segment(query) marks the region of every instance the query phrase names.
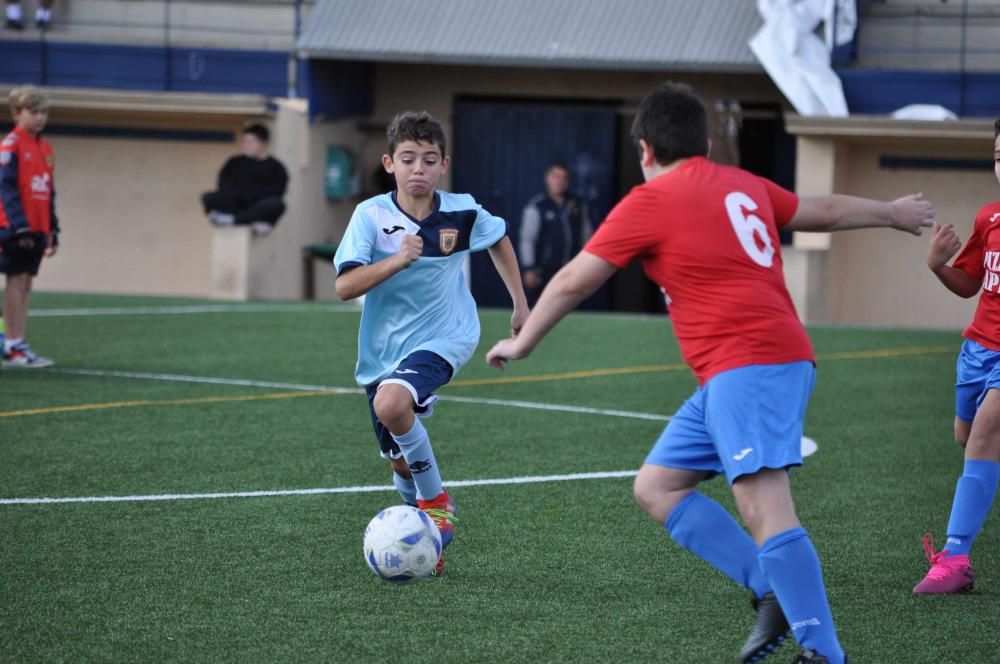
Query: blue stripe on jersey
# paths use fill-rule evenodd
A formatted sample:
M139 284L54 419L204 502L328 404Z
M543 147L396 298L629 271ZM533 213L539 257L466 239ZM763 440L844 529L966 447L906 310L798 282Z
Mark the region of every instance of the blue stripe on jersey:
M370 264L389 258L398 252L405 235L419 235L424 241L422 256L408 268L397 273L368 292L365 299L359 336L359 357L355 375L357 382L364 386L378 383L390 374L402 359L419 350L434 352L444 358L457 372L472 355L479 340L479 323L475 305L461 271L466 252L487 249L502 239L507 231L506 221L489 214L469 195L435 192L435 212L420 223L399 209L391 195L384 194L365 201L357 207L336 253L334 263L339 275L345 268Z
M0 169L0 201L10 229L15 231L31 227L25 212L19 185L18 156L8 152L6 162Z
M338 276L346 269L360 266L366 264L358 261L345 261L337 266L336 268Z
M416 220L400 208L396 196L396 192L392 192L390 196L393 203L401 213L420 227L417 233L424 241L422 257L436 257L445 256L458 251L467 251L470 247L471 232L478 216L476 209L441 210L442 198L436 191L434 211L425 220ZM389 232L393 230L383 228L382 232Z

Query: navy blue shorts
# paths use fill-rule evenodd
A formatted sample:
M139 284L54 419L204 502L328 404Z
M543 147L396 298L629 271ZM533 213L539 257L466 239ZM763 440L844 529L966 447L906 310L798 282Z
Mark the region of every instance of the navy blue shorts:
M433 403L439 398L433 393L449 382L455 370L444 358L430 351L416 351L401 361L391 375L380 382L366 387L373 427L383 458L401 459L402 453L390 433L377 418L374 408L374 399L379 387L388 384L399 384L406 388L412 395L414 402L414 412L420 417L429 417L433 411Z

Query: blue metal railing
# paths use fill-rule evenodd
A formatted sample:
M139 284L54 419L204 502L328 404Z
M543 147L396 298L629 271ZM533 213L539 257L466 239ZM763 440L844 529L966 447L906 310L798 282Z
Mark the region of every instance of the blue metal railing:
M265 28L215 20L212 25L192 25L190 19L178 20L175 0L161 0L162 18L156 21L147 10L136 20L97 20L63 19L58 23L54 35L39 31L37 39L17 38L2 45L6 53L16 52L18 57L0 59L0 83L34 83L47 86L57 85L171 91L175 90L261 93L273 96L299 95L297 42L301 32L304 9L310 0L292 0L255 3L216 1L210 4L231 5L235 16L256 4L288 9L288 22ZM271 48L247 49L247 44L262 43L266 38L273 44ZM219 47L207 48L193 45L207 40L218 42ZM247 73L248 67L256 67L258 76Z
M993 27L1000 35L1000 13L995 5L981 3L971 7L969 0L941 1L935 5L914 3L909 14L905 5L897 5L894 12L888 3L860 0L859 5L859 32L877 29L881 35L901 30L913 32L912 45L885 45L886 41L900 43L905 39L882 39L877 42L856 35L850 58L833 58L848 95L852 112L887 112L893 96L898 96L899 106L909 103L935 103L945 106L960 116L996 114L996 104L992 99L1000 98L1000 43L970 45L970 29L984 31ZM920 43L920 38L930 41L930 36L918 30L923 27L937 29L939 37L933 45ZM955 32L953 45L941 41L941 27ZM874 19L879 12L883 20L874 28Z

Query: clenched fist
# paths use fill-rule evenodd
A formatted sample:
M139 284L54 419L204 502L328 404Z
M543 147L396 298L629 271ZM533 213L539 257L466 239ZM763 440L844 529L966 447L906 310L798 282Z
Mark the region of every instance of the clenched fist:
M416 235L404 235L400 248L396 255L401 264L404 269L409 267L422 255L423 239Z

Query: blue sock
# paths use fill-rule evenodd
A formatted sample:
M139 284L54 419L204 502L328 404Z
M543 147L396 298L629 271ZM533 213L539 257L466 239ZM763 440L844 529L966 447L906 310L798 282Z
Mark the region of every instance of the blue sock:
M410 469L416 489L417 499L430 500L438 496L443 490L441 476L431 446L428 434L419 419L414 418L414 424L410 431L400 436L392 435L393 440L397 443Z
M1000 463L982 460L966 460L964 466L964 471L957 484L947 531L947 543L944 547L950 551L949 555L967 555L971 550L974 541L984 523L996 495L1000 476Z
M399 494L405 503L414 507L417 505L416 488L413 478L408 479L404 478L397 473L393 471L393 482Z
M676 543L707 562L737 583L751 590L758 599L772 590L761 569L757 557L757 548L753 540L723 507L713 500L695 492L691 492L674 507L664 524L665 528Z
M844 654L838 641L824 586L819 558L805 530L797 527L775 535L764 542L758 553L759 564L774 589L780 604L799 644L825 655L832 664L843 664Z

